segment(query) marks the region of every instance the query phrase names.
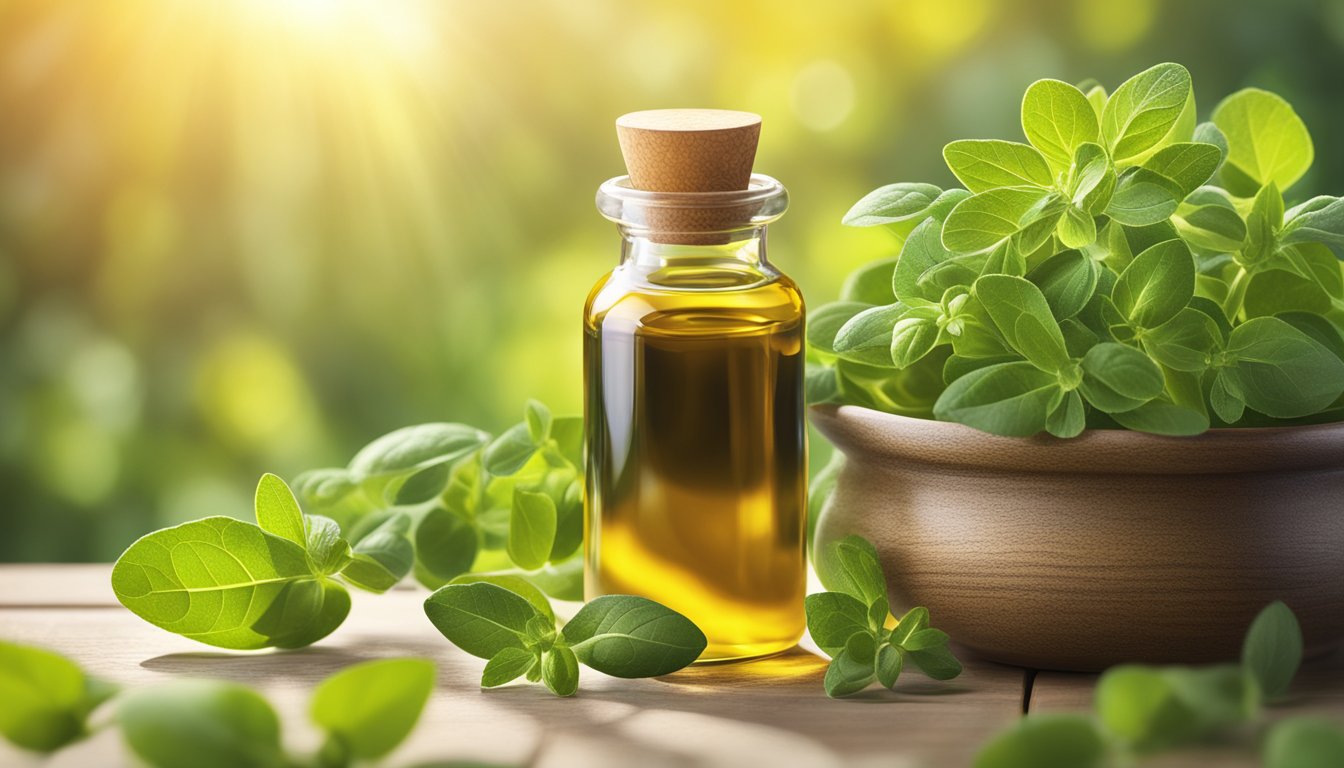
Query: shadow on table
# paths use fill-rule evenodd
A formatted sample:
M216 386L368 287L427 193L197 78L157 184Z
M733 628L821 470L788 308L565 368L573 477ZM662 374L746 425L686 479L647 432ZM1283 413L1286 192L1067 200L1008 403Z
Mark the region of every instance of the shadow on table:
M151 671L196 678L205 677L253 683L260 679L292 681L312 685L354 663L403 656L437 658L445 648L441 642L401 639L374 644L364 643L345 645L320 645L294 650L269 650L250 652L206 651L165 654L142 661L140 666Z
M513 685L484 692L491 703L515 710L546 725L549 753L577 743L576 754L591 754L597 747L625 758L640 755L642 766L698 764L698 758L713 754L715 764L733 764L732 754L746 764L781 764L793 766L837 766L857 755L902 752L933 758L935 764L964 762L961 751L976 746L989 733L1017 716L1020 676L1010 668L976 667L966 681L937 682L908 670L892 692L878 686L839 701L824 694L823 680L828 660L802 648L753 662L694 666L662 678L629 682L585 672L578 695L571 701L558 700L539 686ZM564 763L560 756L550 755L555 764Z

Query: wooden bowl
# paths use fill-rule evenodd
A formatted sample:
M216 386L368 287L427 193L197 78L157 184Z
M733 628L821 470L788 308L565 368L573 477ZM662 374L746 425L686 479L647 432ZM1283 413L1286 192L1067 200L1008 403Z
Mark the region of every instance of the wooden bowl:
M896 612L921 604L955 641L993 660L1035 668L1093 671L1121 662L1190 663L1236 660L1246 627L1261 608L1279 598L1298 614L1309 653L1325 653L1344 638L1344 423L1283 428L1221 429L1190 438L1169 438L1119 430L1091 430L1074 439L996 437L962 425L893 415L854 406L812 408L812 422L847 456L834 495L821 514L816 542L820 546L854 532L871 540L881 556Z

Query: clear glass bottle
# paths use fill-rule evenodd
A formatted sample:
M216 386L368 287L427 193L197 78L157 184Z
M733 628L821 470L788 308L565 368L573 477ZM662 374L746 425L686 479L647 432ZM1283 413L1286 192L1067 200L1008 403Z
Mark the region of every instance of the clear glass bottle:
M701 661L752 658L792 648L804 630L806 479L806 430L803 411L804 303L797 286L766 259L766 227L788 207L784 187L768 176L753 175L748 190L723 192L652 192L633 189L625 176L604 183L598 193L599 211L618 225L622 238L621 263L594 286L585 309L585 372L588 467L585 507L585 597L632 593L652 598L690 617L710 640ZM709 229L667 238L656 225L671 218L709 223Z

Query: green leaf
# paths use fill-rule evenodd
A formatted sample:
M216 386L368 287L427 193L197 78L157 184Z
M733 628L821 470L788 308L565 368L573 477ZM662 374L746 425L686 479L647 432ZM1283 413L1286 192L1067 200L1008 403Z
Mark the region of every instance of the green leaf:
M1084 375L1080 388L1083 395L1094 406L1107 413L1117 413L1132 410L1155 398L1163 391L1164 381L1161 370L1142 352L1132 347L1115 343L1101 343L1088 350L1081 363Z
M438 464L454 462L478 449L488 441L489 435L470 426L451 423L429 423L400 429L379 438L360 450L350 463L350 471L358 478L367 478L409 474Z
M833 658L827 669L824 679L824 687L828 697L837 698L854 694L868 687L877 678L875 666L877 652L876 641L869 632L854 634L842 650Z
M1063 209L1047 210L1045 206L1051 195L1050 191L1035 187L1018 186L993 189L972 196L962 201L949 213L942 230L942 240L944 247L953 252L966 253L988 250L1017 235L1037 221L1048 220L1051 231Z
M540 446L532 440L528 423L523 422L509 428L486 447L483 456L484 470L495 476L510 476L520 471L537 452Z
M1337 258L1344 258L1344 198L1326 197L1317 197L1289 210L1285 214L1286 223L1279 241L1283 244L1304 243L1319 243L1327 246Z
M274 474L267 473L262 475L255 492L255 513L257 522L263 530L293 542L301 547L306 547L307 541L303 516L296 498L284 481Z
M498 687L525 675L531 669L540 662L535 651L509 647L501 650L490 659L484 669L481 681L481 687L486 688Z
M1194 141L1212 145L1220 151L1220 165L1227 155L1229 150L1228 142L1224 133L1212 122L1205 122L1197 125L1192 137Z
M301 647L322 638L340 624L349 608L349 598L336 584L320 584L312 571L303 547L265 532L255 525L225 517L212 517L152 533L135 542L116 562L112 575L112 588L123 605L141 618L164 629L207 644L241 651L266 647Z
M398 512L390 517L377 528L359 540L352 550L353 561L341 572L342 577L354 585L373 592L381 593L393 587L410 572L415 560L415 550L408 536L411 523L411 517L404 512Z
M899 649L889 644L883 644L878 651L876 669L877 678L882 685L889 689L893 689L903 668L905 654Z
M917 183L897 183L881 187L864 196L843 216L842 223L847 226L864 227L901 223L916 217L922 217L943 191L934 185Z
M1180 191L1179 199L1183 199L1209 180L1217 169L1222 159L1223 152L1215 145L1197 142L1180 142L1162 148L1143 163L1143 168L1171 181Z
M986 275L977 280L972 290L1009 346L1043 370L1057 372L1064 370L1069 361L1062 333L1053 317L1050 305L1040 289L1027 279L1005 275Z
M1057 233L1062 244L1068 248L1080 248L1090 245L1096 241L1097 233L1095 222L1091 214L1076 205L1069 205L1064 210L1064 214L1058 225Z
M1195 247L1214 252L1228 253L1240 249L1247 235L1246 224L1234 208L1228 206L1211 204L1197 206L1175 216L1173 220L1182 238Z
M1108 764L1107 745L1090 718L1080 715L1058 714L1054 715L1031 715L1023 718L1014 726L998 734L979 751L974 763L974 768L1102 768Z
M1099 132L1097 114L1081 91L1069 84L1056 80L1045 79L1033 83L1025 92L1021 109L1021 122L1028 141L1046 157L1058 172L1068 168L1076 149L1085 142L1096 142Z
M316 573L326 576L336 573L347 566L351 560L351 548L347 541L341 537L339 525L335 521L321 515L307 515L303 518L305 529L306 551L312 568Z
M431 509L424 514L416 525L413 538L418 567L437 581L446 582L469 570L476 559L479 546L479 536L477 530L467 520L440 507Z
M1281 319L1261 317L1252 319L1234 328L1228 342L1227 352L1234 364L1222 371L1220 377L1227 376L1248 407L1263 414L1278 418L1295 418L1324 410L1344 393L1344 362L1320 344Z
M132 692L118 705L118 718L124 740L138 758L154 768L279 768L287 764L280 742L280 723L274 710L261 695L242 685L223 681L179 680L166 684Z
M1216 375L1210 388L1209 399L1210 405L1217 416L1228 424L1232 424L1240 420L1244 414L1246 403L1240 388L1240 382L1229 370L1223 369Z
M890 357L896 368L905 368L921 359L931 351L937 343L941 332L934 319L929 317L910 316L897 321L891 332Z
M1153 400L1132 410L1111 414L1112 419L1126 429L1170 436L1187 436L1200 434L1208 429L1210 425L1207 414L1202 411L1160 400Z
M1100 145L1089 142L1080 145L1076 151L1068 185L1069 199L1076 205L1090 214L1098 214L1104 211L1113 195L1117 179L1115 171L1106 152Z
M1177 194L1165 184L1139 168L1127 173L1118 180L1115 190L1105 210L1106 214L1116 221L1129 226L1142 226L1164 221L1172 216L1178 206Z
M887 586L875 547L867 540L860 536L851 534L826 546L816 566L819 579L828 590L848 595L856 599L865 607L876 601L887 599Z
M1055 437L1066 438L1077 437L1086 427L1086 413L1084 403L1077 389L1066 393L1061 401L1048 415L1046 423L1046 430Z
M804 400L807 405L834 403L840 402L839 381L835 367L808 362L805 367L804 382Z
M847 641L855 632L870 632L867 609L860 600L850 595L839 592L821 592L807 595L805 599L805 608L807 627L812 639L823 652L833 657L839 654Z
M930 218L914 229L904 244L892 275L892 291L898 300L908 306L920 300L938 301L947 289L959 284L969 285L974 280L978 273L968 265L950 258L951 254L943 247L941 240L941 222Z
M362 760L375 760L392 752L413 730L434 687L436 672L435 665L427 659L398 658L371 661L353 665L325 679L314 691L310 706L311 720L326 732L328 740L339 745L338 753Z
M809 312L806 332L808 345L825 352L834 353L834 341L839 330L854 316L865 310L870 309L872 305L860 302L842 301L828 303Z
M943 156L949 168L970 192L975 193L1002 187L1033 186L1045 188L1052 186L1054 179L1043 155L1031 146L1000 140L961 140L945 145Z
M930 616L928 609L924 607L915 607L906 612L898 621L896 627L892 631L890 642L896 645L903 645L908 639L929 626Z
M706 648L707 640L702 631L685 616L647 598L625 595L605 595L588 602L563 628L562 635L579 660L596 670L615 677L632 678L661 676L679 670L694 661Z
M1228 144L1228 153L1224 173L1226 184L1229 169L1239 172L1232 178L1248 180L1252 183L1231 183L1228 191L1241 196L1252 196L1256 187L1274 183L1281 189L1287 189L1307 171L1314 159L1314 149L1306 126L1288 103L1275 94L1255 88L1247 88L1225 98L1213 111L1212 120L1225 136Z
M1146 751L1187 741L1200 730L1198 717L1177 694L1169 680L1158 670L1144 666L1122 665L1107 670L1098 681L1095 693L1095 709L1103 726L1123 743L1139 751Z
M1178 371L1193 372L1202 372L1212 364L1212 352L1222 345L1221 333L1213 319L1197 309L1187 307L1182 309L1168 321L1144 334L1142 341L1145 351L1161 364Z
M406 477L402 482L389 484L383 495L394 505L407 506L421 504L432 500L443 493L452 475L452 465L444 463L426 468Z
M1159 145L1177 123L1191 94L1191 82L1189 72L1179 64L1165 63L1153 67L1127 80L1107 99L1100 123L1100 132L1105 144L1116 162L1136 157Z
M510 591L524 598L535 607L540 614L554 624L555 617L552 605L544 593L535 585L519 575L503 573L464 573L451 580L453 584L490 583Z
M1068 250L1057 254L1038 265L1027 274L1026 278L1040 289L1054 318L1061 321L1079 313L1091 298L1098 284L1099 272L1096 262L1081 251Z
M490 659L505 648L526 648L527 628L528 621L541 614L528 599L493 583L477 582L465 584L450 584L434 592L425 602L425 612L431 622L449 641L468 653L481 658Z
M927 676L936 680L948 680L959 676L963 669L961 664L952 653L944 640L943 644L908 650L908 658Z
M905 305L897 303L864 310L853 317L840 329L835 338L834 347L836 354L845 359L872 365L892 367L892 335L896 323L910 311Z
M86 721L90 713L116 690L109 685L87 677L75 663L60 655L43 649L20 645L0 640L0 700L5 703L0 709L0 735L18 747L37 752L50 753L82 738L87 734Z
M542 679L547 688L557 696L566 697L573 695L577 690L579 678L578 660L574 651L563 645L556 645L544 655L542 663Z
M544 404L536 400L529 400L525 407L525 423L532 442L538 446L550 439L553 420L551 412Z
M1181 240L1170 240L1155 245L1140 253L1121 274L1111 294L1116 307L1132 325L1142 328L1154 328L1168 321L1190 302L1194 289L1194 261L1188 248Z
M1274 699L1285 694L1296 674L1303 656L1303 641L1300 627L1294 613L1282 601L1275 601L1260 612L1251 625L1244 640L1241 657L1242 665L1256 681L1265 698Z
M1056 376L1041 370L1031 363L1023 361L996 364L970 372L953 381L938 398L934 407L935 417L941 420L957 422L994 434L1005 436L1031 436L1045 429L1047 416L1058 403L1063 394Z
M1262 756L1264 768L1336 768L1344 763L1344 728L1325 719L1310 717L1298 717L1279 722L1272 727L1265 742Z
M545 494L519 490L514 493L508 543L508 554L517 565L527 570L534 570L541 567L548 560L555 539L557 526L557 511L554 501Z
M571 464L577 471L582 471L585 465L584 448L584 421L582 416L560 416L552 419L550 432L551 438L555 441L557 450L563 458Z

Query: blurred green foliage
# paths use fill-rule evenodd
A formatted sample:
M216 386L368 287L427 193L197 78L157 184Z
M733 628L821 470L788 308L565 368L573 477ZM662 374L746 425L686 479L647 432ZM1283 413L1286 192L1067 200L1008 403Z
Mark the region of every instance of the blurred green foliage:
M938 150L957 137L1017 137L1015 95L1040 76L1115 83L1159 60L1183 62L1207 99L1253 84L1284 94L1319 137L1344 128L1344 1L962 0L891 2L434 2L430 0L239 0L221 5L168 0L0 0L0 557L0 561L110 560L145 530L206 515L246 515L253 479L267 469L291 478L305 468L337 464L372 437L409 422L455 419L498 431L532 395L575 413L581 404L580 312L587 289L619 256L615 232L592 209L596 185L623 170L611 121L626 110L691 105L755 110L766 118L757 167L790 187L793 209L773 230L771 257L799 281L814 305L833 298L845 273L891 248L884 233L840 227L839 217L861 194L893 179L951 183ZM1344 190L1344 149L1324 139L1302 195Z

